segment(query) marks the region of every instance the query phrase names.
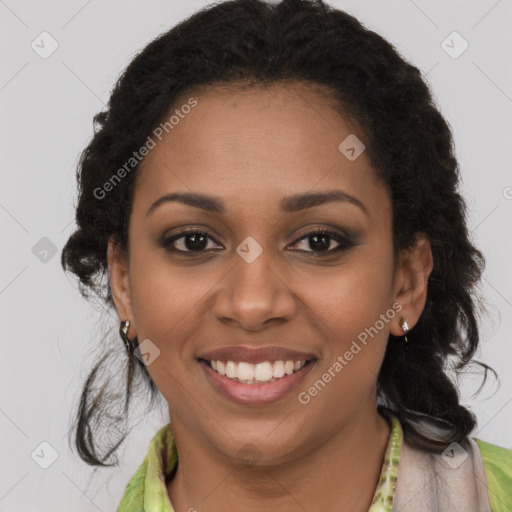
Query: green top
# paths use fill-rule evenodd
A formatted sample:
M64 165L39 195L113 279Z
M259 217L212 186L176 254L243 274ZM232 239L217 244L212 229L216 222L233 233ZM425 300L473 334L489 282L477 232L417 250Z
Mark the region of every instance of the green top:
M127 486L117 512L175 512L169 500L165 480L175 468L178 458L176 447L170 423L158 431L150 443L148 452L143 462ZM491 506L491 512L512 512L512 450L500 447L475 439L482 455L489 492L489 499ZM379 480L369 512L392 512L393 502L397 482L398 468L403 437L403 432L397 417L391 417L391 431Z
M482 455L487 481L487 485L489 492L489 498L492 512L512 512L512 450L503 448L483 441L478 439L475 439Z

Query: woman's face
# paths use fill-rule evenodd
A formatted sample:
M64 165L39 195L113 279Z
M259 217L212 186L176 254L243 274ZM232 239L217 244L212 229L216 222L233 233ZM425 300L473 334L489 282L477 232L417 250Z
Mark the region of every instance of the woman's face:
M399 292L405 277L393 265L391 202L387 190L375 177L365 154L347 123L332 109L328 100L307 88L276 86L268 90L227 91L218 89L194 96L197 104L159 138L140 166L129 227L129 259L123 279L111 272L119 316L131 319L130 338L136 335L147 358L147 370L168 403L173 424L228 458L244 458L251 449L262 462L274 465L312 449L358 417L375 413L376 381L390 331L399 336L398 318L403 315ZM264 380L275 374L284 376L265 384L242 383L222 375L200 360L212 357L244 377ZM291 375L289 362L312 360L298 372ZM173 194L189 194L189 202L161 199ZM337 199L319 200L320 195L339 190ZM271 349L251 359L253 349ZM229 347L228 353L212 355L208 352ZM235 351L237 347L249 348L248 352ZM327 229L328 236L315 233ZM199 232L188 236L183 230Z

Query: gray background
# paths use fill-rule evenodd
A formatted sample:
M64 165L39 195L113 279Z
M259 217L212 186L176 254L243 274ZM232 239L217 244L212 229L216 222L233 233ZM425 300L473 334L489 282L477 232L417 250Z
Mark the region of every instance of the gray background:
M91 471L67 445L67 434L84 377L97 354L94 350L106 328L116 337L117 317L103 313L81 298L72 277L64 275L59 264L61 248L74 227L75 172L78 156L92 135L92 116L104 108L115 80L135 53L157 35L206 4L202 1L122 1L74 0L70 1L0 0L0 31L2 59L0 70L1 167L0 221L3 237L0 282L0 306L2 333L0 424L1 477L0 482L0 512L57 511L114 511L126 485L142 461L151 437L169 420L165 408L145 417L119 451L121 469ZM395 44L402 54L425 73L432 86L440 108L453 129L464 181L461 189L469 205L469 223L474 239L488 260L481 288L490 306L490 315L482 321L482 347L478 358L494 367L501 377L501 388L491 381L477 399L471 396L479 384L476 376L467 375L461 382L463 401L477 413L479 424L474 436L512 449L512 342L512 277L510 266L512 203L511 142L512 76L509 51L512 46L512 5L510 0L458 1L395 0L386 2L346 0L329 3L348 12ZM45 60L30 47L44 30L50 33L60 46ZM42 469L30 455L46 440L59 454L49 469ZM441 43L455 30L470 44L467 50L455 59L446 52ZM451 52L461 49L461 41L453 39ZM40 252L47 246L55 246L56 254Z

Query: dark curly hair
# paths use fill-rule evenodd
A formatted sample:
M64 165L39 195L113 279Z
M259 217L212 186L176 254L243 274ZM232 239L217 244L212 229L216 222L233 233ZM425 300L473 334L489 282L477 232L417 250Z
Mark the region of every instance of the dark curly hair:
M389 186L393 215L393 245L395 254L413 246L417 232L425 232L430 242L435 264L429 278L426 304L418 323L409 333L407 351L401 339L390 335L377 383L379 411L392 411L402 423L406 440L418 448L436 453L469 434L477 424L474 414L460 404L458 390L448 375L450 370L459 371L471 361L479 344L478 307L485 309L476 289L485 265L483 254L471 243L466 223L466 204L457 190L460 174L450 128L435 104L429 87L418 69L404 60L389 42L363 26L355 17L324 4L321 0L286 0L272 4L259 0L231 0L208 6L153 40L133 59L114 87L106 110L94 116L95 134L81 156L77 176L79 196L76 211L76 227L62 251L61 265L79 277L79 290L86 299L94 294L111 309L114 303L108 278L107 245L110 237L126 256L129 219L137 173L137 166L100 201L94 193L137 151L187 94L209 86L262 87L278 83L300 83L322 89L326 98L364 135L366 153L379 179ZM81 458L91 465L103 466L127 435L114 444L107 438L126 417L135 382L147 384L152 402L158 391L144 365L135 357L127 357L124 412L116 416L110 411L120 404L119 394L107 392L112 383L111 367L119 364L119 356L110 364L106 355L96 363L84 385L76 418L75 445ZM108 449L99 452L98 434L102 433ZM96 384L103 374L107 383L100 387ZM478 362L485 370L484 383L490 367Z

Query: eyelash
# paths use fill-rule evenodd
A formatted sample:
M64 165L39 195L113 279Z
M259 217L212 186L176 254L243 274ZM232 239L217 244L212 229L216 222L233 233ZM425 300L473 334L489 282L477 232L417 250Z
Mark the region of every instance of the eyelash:
M300 252L304 252L322 256L329 256L349 249L355 245L345 236L337 232L326 229L317 229L306 234L294 242L292 245L296 245L303 240L313 236L326 236L334 240L340 244L337 248L325 251L297 251ZM218 242L208 235L206 232L195 229L186 229L169 238L163 240L162 245L166 250L173 253L197 255L205 252L205 249L195 251L189 250L181 250L171 247L174 242L189 235L197 234L206 236L208 238L218 244Z

